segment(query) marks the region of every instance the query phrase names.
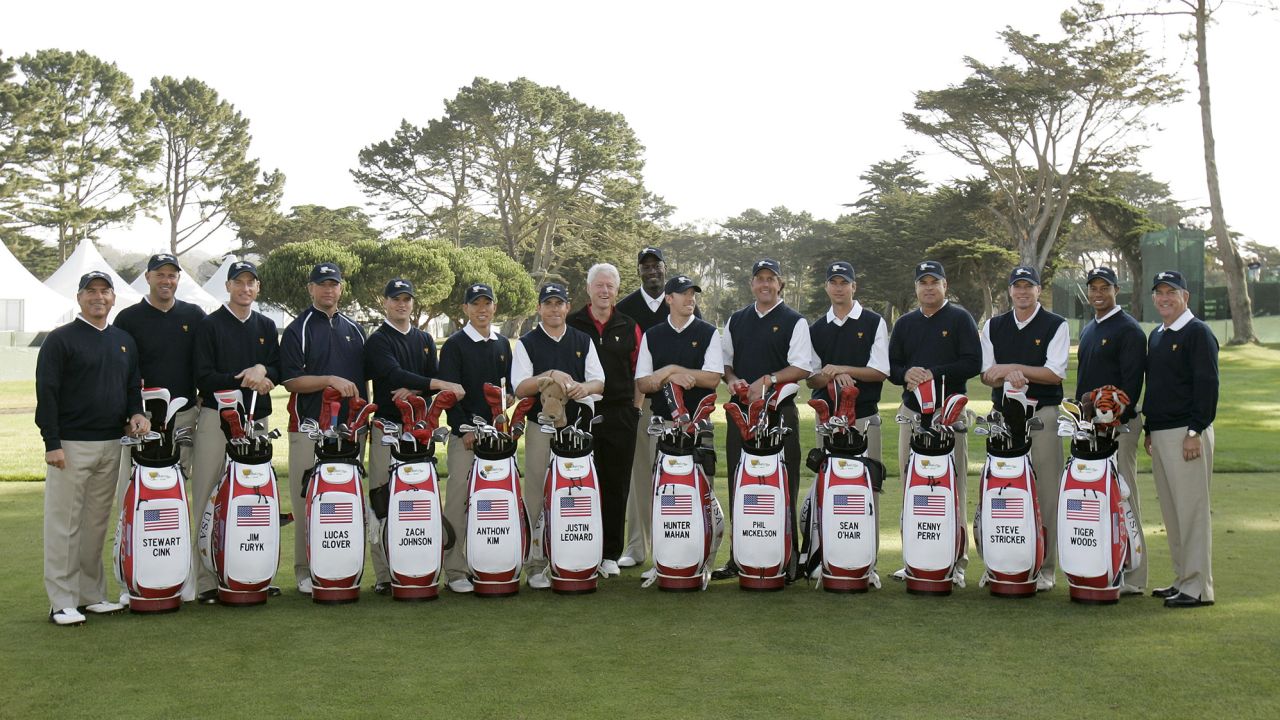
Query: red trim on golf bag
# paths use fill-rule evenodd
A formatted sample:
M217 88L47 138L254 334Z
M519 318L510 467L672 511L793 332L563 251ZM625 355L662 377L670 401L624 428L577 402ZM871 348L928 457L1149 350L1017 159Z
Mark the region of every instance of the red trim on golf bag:
M577 457L563 457L556 454L554 442L544 483L542 547L547 555L552 590L561 593L587 593L596 589L603 547L600 491L592 453Z
M1037 497L1036 480L1028 456L1001 457L989 455L984 465L981 477L979 503L974 521L974 540L977 551L983 558L986 570L980 584L989 584L992 594L1012 597L1035 596L1036 582L1045 557L1044 529Z
M1098 459L1083 459L1072 456L1062 474L1058 507L1058 564L1068 581L1072 601L1108 603L1117 602L1123 583L1123 574L1131 554L1121 480L1112 456Z
M745 589L775 590L784 587L786 570L790 564L792 544L787 470L781 446L767 454L759 454L744 445L736 472L732 522L733 532L732 548L734 559L739 569L739 586Z
M129 483L122 498L114 546L114 563L117 579L130 597L130 609L134 612L166 612L180 609L182 588L191 570L190 529L189 509L181 466L149 467L134 462Z
M389 496L387 514L383 525L382 540L391 574L392 594L397 599L429 599L437 596L445 542L439 482L434 457L410 462L394 463L389 472L388 488Z
M203 515L200 530L200 552L205 565L217 576L219 599L223 604L240 605L260 604L266 601L268 588L279 564L279 500L276 476L268 457L263 463L244 464L228 458L222 479L210 498Z
M323 603L353 602L358 600L365 556L366 510L362 467L356 459L318 459L316 465L307 473L305 498L307 539L307 557L311 576L313 601Z
M956 475L950 449L939 455L927 455L913 448L908 460L901 524L903 554L908 592L949 594L958 564L964 553L966 529L956 490Z

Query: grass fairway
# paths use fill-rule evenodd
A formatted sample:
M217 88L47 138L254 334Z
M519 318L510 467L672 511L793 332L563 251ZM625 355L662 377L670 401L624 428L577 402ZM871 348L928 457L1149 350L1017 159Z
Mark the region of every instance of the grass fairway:
M1217 606L1172 612L1150 597L1127 598L1117 606L1089 607L1069 604L1064 586L1029 600L1001 600L976 587L982 563L971 547L970 586L947 598L913 598L896 582L862 596L839 596L796 585L776 594L741 593L733 582L715 582L707 593L671 594L640 588L639 569L628 570L589 597L566 597L523 589L516 598L489 601L446 593L434 604L400 604L367 592L355 606L320 607L291 590L292 528L284 529L279 581L287 591L264 607L241 609L189 605L173 615L92 617L84 628L50 626L41 578L42 483L0 482L0 524L7 547L0 559L0 718L71 717L422 717L562 718L567 717L993 717L1012 713L1029 717L1280 716L1280 591L1276 585L1280 531L1280 474L1274 470L1280 411L1280 351L1274 348L1225 348L1213 496ZM0 382L0 478L41 478L41 447L31 418L32 382ZM1140 478L1153 585L1171 579L1168 551L1146 458L1140 454ZM901 491L891 479L884 500L880 569L885 576L901 564L897 525ZM811 412L802 406L803 447L812 447ZM896 457L896 431L885 426L884 457ZM976 441L971 449L971 489L982 454ZM881 413L890 422L896 403L885 402ZM724 461L716 483L724 499Z

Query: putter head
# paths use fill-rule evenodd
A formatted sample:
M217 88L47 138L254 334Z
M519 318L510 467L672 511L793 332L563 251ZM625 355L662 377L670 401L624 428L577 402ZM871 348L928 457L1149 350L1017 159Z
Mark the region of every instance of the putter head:
M1044 423L1042 419L1038 417L1033 417L1028 420L1027 425L1028 430L1039 431L1044 429Z
M432 441L437 443L444 442L448 439L450 432L449 428L445 427L437 427L432 434Z

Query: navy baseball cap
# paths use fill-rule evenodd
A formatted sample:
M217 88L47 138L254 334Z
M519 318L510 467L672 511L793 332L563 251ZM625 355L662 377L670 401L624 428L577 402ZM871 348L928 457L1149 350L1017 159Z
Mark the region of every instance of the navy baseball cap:
M641 264L647 256L653 256L659 261L664 262L664 258L662 250L656 247L648 246L641 249L638 254L637 263Z
M494 293L492 289L488 284L478 283L468 287L464 295L464 303L470 304L481 298L487 298L491 301L495 301Z
M259 278L259 275L255 265L249 261L242 260L232 263L228 270L227 279L232 280L241 274L247 272L254 276L255 280Z
M1090 271L1086 278L1086 284L1095 279L1102 279L1111 285L1115 286L1119 285L1117 276L1114 270L1105 266L1100 266Z
M842 277L851 283L855 281L855 272L852 264L844 261L836 261L827 266L827 270L826 277L828 281L835 277Z
M1034 267L1023 265L1014 267L1010 274L1008 284L1011 286L1019 281L1027 281L1034 285L1039 286L1041 283L1038 271Z
M165 265L172 265L176 270L181 271L181 267L177 259L174 255L166 253L160 253L151 256L148 261L147 268L148 272L156 270Z
M416 297L412 283L404 279L398 278L388 282L384 290L384 296L387 298L394 298L406 294L412 298Z
M1183 290L1188 290L1185 280L1181 272L1173 270L1159 272L1155 275L1152 287L1153 292L1162 284L1167 284L1173 287Z
M752 270L753 277L763 270L769 270L780 277L781 271L780 264L775 260L768 258L764 258L754 263Z
M114 290L114 284L110 275L105 272L96 270L83 274L79 280L78 291L83 290L94 280L101 280L105 281L108 287Z
M542 287L539 293L539 305L553 298L558 298L567 303L569 300L567 289L563 285L556 283L549 283Z
M939 262L930 260L926 260L918 264L915 268L915 280L919 281L922 277L930 275L939 279L946 279L945 271L943 265Z
M341 283L343 279L340 267L336 263L330 262L322 262L313 267L310 273L309 282L314 283L318 283L331 280Z
M690 289L692 289L698 292L703 292L693 279L687 276L681 275L672 278L667 281L664 288L664 292L668 294L676 294L685 292Z

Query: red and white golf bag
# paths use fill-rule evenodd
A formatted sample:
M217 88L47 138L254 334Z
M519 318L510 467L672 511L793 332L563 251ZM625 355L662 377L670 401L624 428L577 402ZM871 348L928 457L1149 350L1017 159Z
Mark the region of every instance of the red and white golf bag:
M254 605L266 602L269 586L278 566L279 556L280 505L276 477L272 464L272 439L279 436L278 430L262 434L243 409L239 390L216 391L221 424L227 439L227 458L222 478L205 507L199 531L199 550L203 563L217 577L219 602L228 605Z
M403 425L382 422L383 444L389 445L392 458L388 483L370 494L375 514L381 518L381 538L391 576L392 597L397 600L431 600L437 597L444 550L452 546L454 531L443 518L440 486L434 453L435 443L441 440L438 424L440 413L456 404L457 398L451 391L437 393L429 409L421 396L395 402L402 415Z
M304 476L307 540L307 556L312 584L312 600L317 603L334 604L358 601L364 566L366 532L374 523L368 523L364 489L364 469L359 457L363 439L376 406L356 397L348 399L348 417L345 427L337 427L342 398L334 388L325 388L315 448L316 463Z
M191 443L189 436L175 437L173 418L186 404L186 398L170 398L167 389L145 388L142 392L144 410L153 421L152 432L142 439L125 438L121 441L131 445L132 472L121 503L114 545L114 566L117 580L127 594L131 611L137 613L178 611L182 603L181 592L191 570L191 533L188 504L179 457L180 446Z
M1143 554L1134 516L1128 502L1129 486L1118 471L1114 456L1118 448L1119 419L1129 401L1124 392L1113 386L1106 386L1083 396L1082 406L1063 402L1058 434L1071 437L1071 456L1061 477L1058 513L1058 563L1068 582L1070 601L1083 603L1110 604L1118 601L1123 584L1124 571L1140 566Z
M548 559L548 573L552 590L561 594L578 594L594 592L597 588L598 572L603 550L600 488L592 451L593 437L589 430L593 411L591 405L577 402L578 419L560 428L543 426L553 431L550 446L551 452L544 484L542 519L542 547Z
M505 390L487 383L484 394L492 412L492 424L482 422L483 418L475 418L474 460L469 481L466 537L467 561L475 594L484 597L510 596L518 592L522 570L530 549L530 527L523 501L519 471L515 459L519 438L524 429L525 415L534 403L533 398L525 398L516 407L509 423L505 411Z
M1031 430L1040 426L1040 421L1034 417L1036 402L1026 397L1025 391L1015 391L1006 384L1001 411L980 419L974 434L985 435L988 456L981 475L980 500L974 519L974 544L983 558L986 569L979 585L989 585L991 594L1006 597L1033 597L1036 593L1036 584L1045 556L1044 531L1037 496L1037 481L1030 462Z
M732 546L733 558L739 568L739 588L751 590L782 590L785 586L787 574L792 562L791 511L789 500L789 479L783 456L785 436L794 430L783 425L778 404L797 393L798 386L793 383L767 389L764 397L751 403L744 414L744 398L724 404L725 412L743 439L741 456L736 469L732 516L733 537Z
M838 389L833 382L828 388L835 407L820 399L809 400L817 415L817 433L825 439L822 447L811 450L808 466L817 475L802 507L800 523L806 532L800 562L809 576L816 576L819 586L830 592L866 592L871 585L881 586L876 570L878 547L876 515L878 508L876 493L881 491L885 473L883 463L866 457L867 436L858 430L855 405L859 391L855 385ZM879 423L878 415L869 421Z
M967 429L963 414L967 397L953 394L940 404L935 400L934 381L919 384L915 391L921 412L917 417L899 419L911 423L910 450L905 475L905 487L901 524L902 546L907 592L915 594L950 595L953 585L964 582L958 567L966 544L966 526L956 483L957 477L952 456L956 433Z
M709 416L715 409L715 393L705 396L692 414L685 410L682 387L668 384L664 389L671 412L671 419L654 418L648 432L659 439L653 474L652 530L654 567L646 577L645 587L656 581L660 590L669 591L705 590L710 580L713 563L724 533L724 517L719 503L712 489L710 478L714 471L714 450L700 445L700 438L711 431Z

